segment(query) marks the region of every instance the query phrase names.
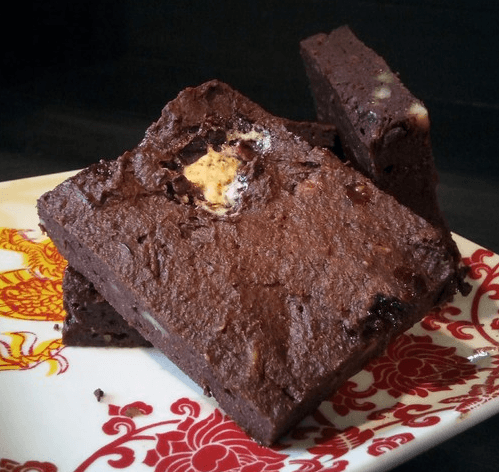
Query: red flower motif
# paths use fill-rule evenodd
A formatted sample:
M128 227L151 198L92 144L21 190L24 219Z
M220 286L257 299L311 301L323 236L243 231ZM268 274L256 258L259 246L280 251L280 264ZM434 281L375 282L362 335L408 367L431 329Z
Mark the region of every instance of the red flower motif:
M323 429L320 438L315 439L317 445L309 449L309 453L320 455L332 455L335 459L342 456L351 450L361 445L374 436L374 431L370 429L365 430L361 430L357 427L352 426L342 431L332 426Z
M116 405L109 405L108 410L108 414L112 417L107 422L103 424L102 429L106 434L118 436L114 441L104 446L89 457L75 469L75 472L82 472L87 470L89 466L99 459L108 456L113 457L108 460L108 464L115 468L126 468L133 464L135 460L135 453L131 447L125 445L134 441L151 439L155 438L142 433L151 426L138 429L133 418L137 416L149 415L153 411L153 407L141 401L137 401L121 407ZM167 425L172 422L164 421Z
M222 415L219 410L215 410L210 416L201 421L188 423L188 428L182 428L164 433L157 434L158 440L155 452L150 450L145 462L149 465L156 465L155 472L208 472L223 471L244 472L267 472L279 470L284 464L286 456L268 448L261 447L247 436L239 427L227 417Z
M464 384L468 380L477 378L476 373L476 366L470 364L467 359L455 354L456 348L452 347L444 347L433 343L431 337L402 334L388 348L385 355L372 361L366 368L374 377L373 387L384 389L392 396L396 398L405 393L425 397L431 392L450 390L450 386L457 384Z
M489 374L486 380L486 384L489 385L494 385L497 379L499 379L499 356L495 355L494 356L490 356L492 357L491 368L489 372Z
M471 257L463 260L464 263L470 266L469 277L476 280L484 278L475 290L472 301L471 308L471 320L482 337L495 346L499 345L494 335L489 334L485 325L481 322L479 314L480 312L480 304L485 297L491 300L499 300L499 262L493 266L485 262L485 258L491 258L495 255L490 251L483 249L478 249L473 253ZM492 329L496 329L494 326Z
M341 472L345 470L349 463L350 462L343 460L339 460L341 461L337 461L331 466L326 468L322 468L320 472Z
M149 415L153 410L152 406L148 405L143 402L138 401L126 405L122 407L110 404L108 408L108 413L112 418L105 423L102 428L105 433L109 435L116 435L125 430L130 434L137 429L133 420L134 416Z
M379 456L402 445L407 443L414 439L414 435L408 432L399 434L386 438L375 438L372 443L368 448L368 454L375 456Z
M47 462L32 461L28 461L23 464L12 460L6 459L0 459L0 472L57 472L57 468L54 464Z
M114 468L122 469L132 466L137 458L132 447L139 442L151 442L154 448L148 450L143 463L158 472L220 472L224 471L243 472L271 472L279 470L283 465L287 455L279 454L273 449L261 447L247 436L236 424L216 410L208 417L200 421L196 420L201 412L201 406L196 402L186 398L182 398L171 405L171 412L184 418L170 419L156 422L138 427L133 419L137 416L149 415L153 410L152 406L139 401L123 406L109 405L110 419L102 426L105 434L118 436L115 440L101 448L93 454L78 467L75 472L83 472L99 459L109 457L107 463Z

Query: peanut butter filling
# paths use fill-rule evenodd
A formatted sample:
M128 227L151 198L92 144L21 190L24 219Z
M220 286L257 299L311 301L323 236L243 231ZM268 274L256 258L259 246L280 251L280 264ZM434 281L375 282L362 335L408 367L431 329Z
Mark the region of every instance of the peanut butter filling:
M184 174L187 179L199 187L203 191L204 201L197 202L206 209L214 213L223 215L235 204L238 196L238 191L243 185L241 179L238 178L237 173L240 163L236 156L235 150L229 146L223 146L220 152L216 151L211 147L208 148L208 152L193 163L184 168Z
M193 163L185 167L183 173L188 180L200 188L203 194L204 200L196 202L201 206L212 213L223 215L237 204L241 193L248 185L244 176L237 174L241 163L238 157L237 145L223 144L220 150L215 150L212 146L208 146L208 152ZM240 141L255 141L261 151L267 150L270 146L270 137L268 133L252 130L246 133L235 131L227 133L227 142Z

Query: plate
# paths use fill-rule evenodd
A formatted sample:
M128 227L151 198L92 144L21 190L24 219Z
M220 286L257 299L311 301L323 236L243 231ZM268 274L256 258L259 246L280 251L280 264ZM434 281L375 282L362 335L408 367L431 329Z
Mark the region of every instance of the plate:
M499 256L457 235L455 239L471 270L468 277L474 291L466 298L457 296L451 304L430 313L418 324L397 338L384 354L347 382L334 396L323 402L315 414L307 418L274 448L262 448L249 438L188 378L155 349L79 348L62 346L60 330L64 315L61 298L61 279L65 263L49 240L40 233L35 207L36 198L73 173L63 173L0 183L0 471L110 471L121 470L170 472L197 471L284 471L289 472L386 470L498 412L499 406Z

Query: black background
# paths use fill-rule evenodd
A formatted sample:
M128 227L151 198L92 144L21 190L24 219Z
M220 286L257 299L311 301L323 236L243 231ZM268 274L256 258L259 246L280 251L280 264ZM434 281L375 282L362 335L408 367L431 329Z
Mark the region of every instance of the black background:
M194 86L214 77L227 82L274 114L297 119L314 119L313 103L298 50L298 42L308 36L348 23L360 38L383 56L416 96L424 101L430 111L434 152L441 179L439 190L440 203L454 231L499 253L499 157L496 135L499 128L499 3L493 0L325 1L279 1L223 2L132 0L117 2L106 0L72 1L48 0L17 5L14 14L4 15L0 77L0 181L81 168L101 158L113 159L138 143L150 122L157 119L163 106L186 86ZM499 418L493 418L424 453L396 470L411 471L423 469L445 471L498 470Z

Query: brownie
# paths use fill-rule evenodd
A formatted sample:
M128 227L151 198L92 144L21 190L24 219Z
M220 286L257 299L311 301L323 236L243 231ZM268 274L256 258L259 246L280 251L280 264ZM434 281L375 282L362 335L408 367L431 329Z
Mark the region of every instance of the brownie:
M315 103L318 121L335 124L346 158L359 170L369 177L382 189L396 197L400 202L431 222L442 225L444 221L438 206L436 189L438 178L432 153L430 138L430 124L428 110L403 84L396 73L392 72L383 58L359 40L347 26L342 26L328 34L320 33L301 41L300 50Z
M381 353L392 338L422 318L429 309L450 299L456 291L459 277L444 233L379 189L365 176L341 162L328 150L312 146L286 129L285 123L223 83L214 80L186 90L165 106L158 121L152 124L137 147L113 161L99 161L40 197L38 204L40 224L72 267L87 277L116 311L217 400L221 408L261 444L271 444L308 414L371 358Z
M148 347L152 345L147 341L119 315L95 289L92 283L74 269L68 265L65 271L63 281L63 305L66 312L62 333L63 344L70 346L119 347Z

